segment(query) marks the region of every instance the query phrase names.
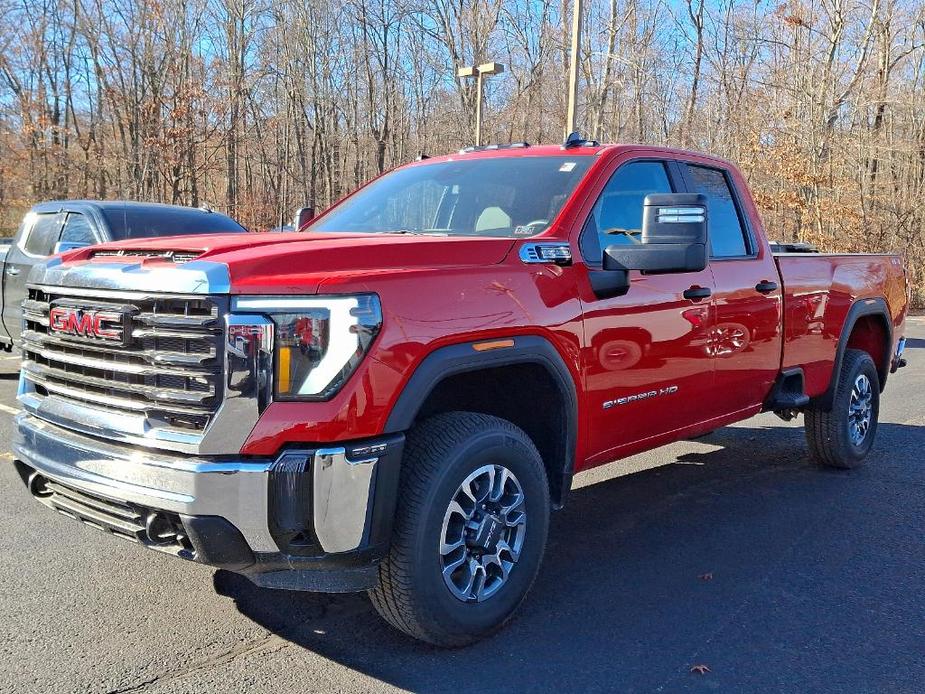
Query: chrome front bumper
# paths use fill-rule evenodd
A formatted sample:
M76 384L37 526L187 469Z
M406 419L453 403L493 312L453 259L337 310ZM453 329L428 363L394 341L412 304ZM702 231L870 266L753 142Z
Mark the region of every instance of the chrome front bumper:
M384 482L382 458L388 458L388 468L398 468L394 460L400 456L401 442L369 442L346 447L288 450L275 459L208 458L168 454L112 443L52 424L27 413L19 414L12 447L14 457L47 478L92 495L184 516L218 516L230 522L243 536L253 553L286 554L274 532L282 518L291 518L293 508L279 509L280 504L299 507L325 555L358 551L378 540L383 529L370 527L376 522L388 518L395 499L376 499L377 494L388 493L394 496L394 484Z

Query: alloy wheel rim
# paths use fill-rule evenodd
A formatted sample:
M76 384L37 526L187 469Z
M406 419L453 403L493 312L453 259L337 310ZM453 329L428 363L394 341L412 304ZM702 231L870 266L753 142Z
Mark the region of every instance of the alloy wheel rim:
M870 429L872 419L873 401L873 389L869 378L864 374L860 374L855 380L849 402L848 422L849 436L853 445L858 446L865 440Z
M519 481L512 471L500 464L487 464L470 473L456 491L445 512L440 536L439 551L442 576L447 587L456 598L464 602L481 602L495 595L507 581L521 554L526 530L525 494Z

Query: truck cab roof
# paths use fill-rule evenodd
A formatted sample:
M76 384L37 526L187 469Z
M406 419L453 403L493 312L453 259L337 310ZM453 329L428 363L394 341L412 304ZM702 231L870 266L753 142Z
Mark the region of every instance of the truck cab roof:
M725 166L734 166L731 162L717 157L692 150L638 143L605 143L587 142L576 146L568 147L564 145L533 145L515 142L504 144L492 144L476 147L466 147L448 154L435 156L424 156L417 161L398 167L424 165L446 161L455 161L475 159L486 159L504 157L539 157L543 156L580 157L599 157L630 151L662 157L691 156L710 159Z

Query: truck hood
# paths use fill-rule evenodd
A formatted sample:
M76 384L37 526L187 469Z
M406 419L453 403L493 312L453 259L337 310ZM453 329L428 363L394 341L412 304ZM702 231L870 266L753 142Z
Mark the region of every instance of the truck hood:
M166 237L109 243L69 252L36 268L30 278L33 283L74 287L171 292L213 293L315 293L326 280L345 275L368 277L372 274L497 264L503 261L514 243L514 239L399 235L395 234L309 233L240 234Z

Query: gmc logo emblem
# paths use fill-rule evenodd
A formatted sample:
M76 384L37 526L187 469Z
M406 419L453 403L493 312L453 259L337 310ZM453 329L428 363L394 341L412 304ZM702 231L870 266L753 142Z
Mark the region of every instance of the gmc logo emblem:
M120 312L109 310L82 309L60 306L53 306L49 314L49 331L58 334L123 343L125 333L124 314Z

